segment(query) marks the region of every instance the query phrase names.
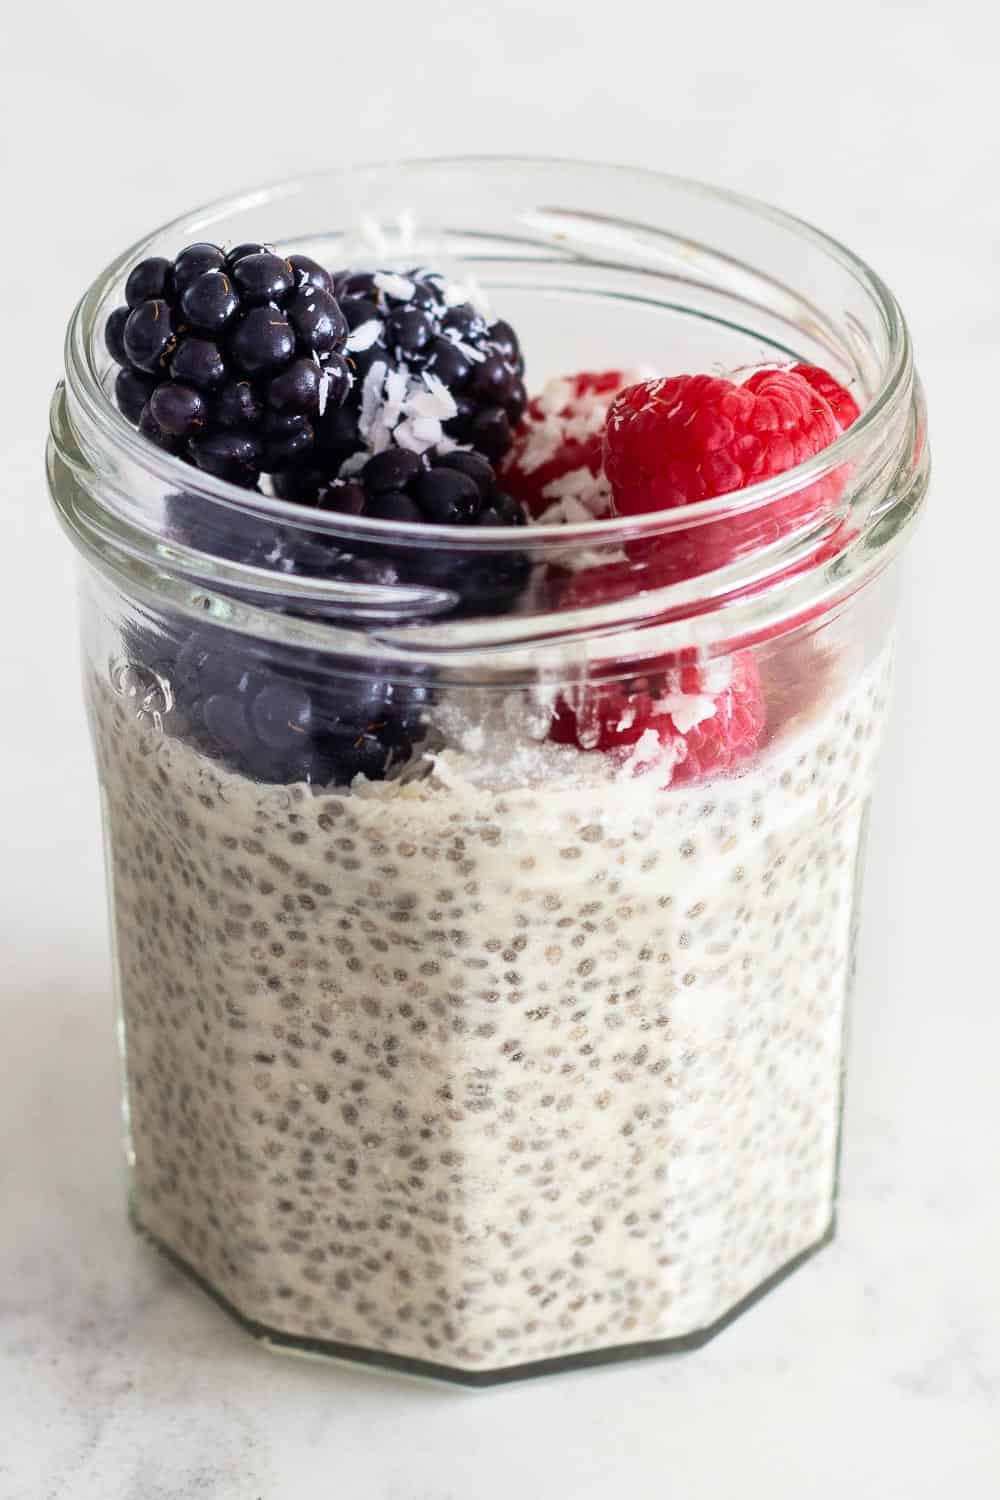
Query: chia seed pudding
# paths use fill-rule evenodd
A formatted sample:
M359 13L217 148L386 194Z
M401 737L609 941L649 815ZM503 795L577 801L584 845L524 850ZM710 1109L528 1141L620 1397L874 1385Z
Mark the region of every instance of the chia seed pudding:
M842 247L775 211L686 182L567 164L452 161L306 177L176 221L109 266L77 307L52 413L48 479L59 516L85 562L81 599L86 687L102 792L125 1083L132 1215L139 1227L253 1333L275 1345L479 1384L703 1342L830 1237L834 1221L845 1036L868 807L889 679L897 553L927 487L924 411L900 312L885 287Z
M320 795L304 785L264 789L142 722L106 681L93 683L92 709L105 803L127 1062L133 1205L138 1221L254 1323L292 1335L468 1370L498 1369L641 1341L678 1339L709 1327L827 1234L833 1217L845 1015L853 961L854 895L889 668L886 657L741 778L664 792L657 777L613 774L606 759L561 746L525 747L526 779L506 765L496 789L481 755L443 748L423 779L367 782Z

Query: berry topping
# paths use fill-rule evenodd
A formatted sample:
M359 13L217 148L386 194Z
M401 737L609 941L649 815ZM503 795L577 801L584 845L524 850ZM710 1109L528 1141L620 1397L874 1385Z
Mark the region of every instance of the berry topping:
M145 260L132 270L126 285L127 306L113 310L105 326L105 342L112 357L122 368L115 387L120 410L152 441L213 474L248 487L256 487L263 467L275 471L315 458L316 435L312 420L330 419L350 390L353 375L342 351L349 327L331 291L332 277L307 256L283 258L259 244L242 244L225 255L218 246L201 243L185 247L172 263L158 257Z
M753 758L765 730L765 704L756 663L751 653L742 653L707 664L666 665L655 662L648 671L603 684L592 681L557 703L549 738L587 750L628 751L635 768L664 766L666 785L681 785L738 771Z
M193 745L246 775L265 782L288 783L303 781L318 785L347 784L359 773L376 780L411 757L413 743L422 736L424 709L430 693L421 681L402 684L380 679L375 662L368 676L330 677L329 664L301 647L287 664L277 655L266 663L242 646L239 638L214 626L193 632L172 652L169 672L175 703L183 716L183 734Z
M283 498L326 511L431 528L438 526L518 528L526 522L520 503L501 491L493 467L479 454L457 451L436 457L391 447L366 460L349 479L326 480L321 473L293 470L275 477L275 491ZM429 534L426 548L415 542L392 549L392 564L398 581L447 589L456 595L455 613L495 613L511 607L521 593L530 570L523 552L506 550L476 554L460 548L436 549ZM384 563L388 552L384 544L357 544L355 551ZM323 566L312 552L307 565L326 575L332 565Z
M513 427L521 418L526 402L521 354L516 336L507 323L492 322L479 304L464 300L468 294L432 271L417 269L402 274L394 271L343 271L334 280L334 292L350 331L345 351L354 368L355 382L346 404L355 417L355 428L319 437L325 465L331 471L355 453L366 450L377 453L391 444L415 453L442 454L457 444L470 445L496 464L511 445Z
M391 449L431 459L465 447L496 463L506 451L527 403L519 342L508 322L491 322L480 302L431 271L328 271L306 254L283 258L269 247L248 241L227 252L207 242L185 247L173 262L152 257L135 268L128 279L128 306L113 310L104 327L109 354L130 376L118 382L119 406L137 425L154 391L137 377L184 388L157 396L157 413L147 412L144 427L153 440L217 475L254 487L263 473L302 472L295 491L307 503L340 504L328 491L345 466ZM419 519L462 523L478 512L475 488L448 477L429 486L424 504L403 488L407 504L380 502L378 509L397 521L420 509ZM513 501L492 502L483 524L514 525L524 517Z
M856 411L852 398L823 371L813 370L811 380L791 368L764 367L751 372L742 384L707 375L682 376L642 383L620 392L610 408L604 437L605 469L612 488L614 511L627 515L679 507L729 494L783 473L818 454L841 434L840 421L814 381L827 383L845 417ZM627 545L629 557L646 563L651 587L701 575L833 515L844 487L842 467L764 506Z
M755 371L740 385L711 375L683 375L631 385L616 397L608 413L604 442L605 466L618 514L634 514L684 505L729 493L777 475L814 456L837 438L842 428L829 402L819 390L815 378L808 380L795 370L766 368ZM814 374L836 385L823 371Z
M503 480L536 520L548 522L593 519L608 514L611 493L603 474L602 438L607 411L616 394L638 378L638 372L607 371L598 373L585 372L549 381L540 394L531 399L503 467Z

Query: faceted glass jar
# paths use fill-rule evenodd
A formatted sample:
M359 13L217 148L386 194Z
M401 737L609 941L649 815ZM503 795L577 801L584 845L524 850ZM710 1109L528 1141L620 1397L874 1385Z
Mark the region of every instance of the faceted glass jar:
M701 1343L830 1237L834 1223L847 1009L852 983L867 812L889 681L897 555L927 488L923 412L904 323L888 290L846 250L771 208L672 178L581 164L454 160L324 174L221 204L168 226L117 260L84 298L69 330L66 379L54 398L48 474L58 512L80 552L85 684L102 791L123 1054L132 1215L139 1227L252 1332L269 1343L478 1384ZM386 268L428 264L475 276L524 343L530 389L561 372L648 364L668 373L805 359L849 383L863 414L829 450L777 480L678 512L511 531L403 526L325 513L230 487L147 445L113 408L102 327L135 260L199 239L272 241L337 266L357 263L362 225ZM640 701L669 702L677 733L668 747L638 734L613 753L602 736ZM209 708L238 680L252 681L256 718L243 737ZM712 720L740 727L742 752L724 764L711 753Z

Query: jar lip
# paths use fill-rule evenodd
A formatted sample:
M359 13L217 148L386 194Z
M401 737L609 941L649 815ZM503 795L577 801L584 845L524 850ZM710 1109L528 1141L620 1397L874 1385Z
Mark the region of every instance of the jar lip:
M826 449L783 473L737 491L669 510L569 524L534 523L518 531L518 548L528 552L586 544L598 548L687 529L760 509L815 482L856 457L871 440L873 432L909 402L912 379L912 352L908 328L896 299L880 276L860 257L816 226L754 197L686 177L645 168L572 158L474 154L454 156L400 158L316 171L216 199L163 224L126 249L106 266L77 303L67 330L65 357L68 388L102 438L163 484L236 509L263 511L274 523L332 532L342 537L428 545L427 526L332 514L272 496L263 496L207 474L149 443L108 398L94 359L96 319L108 287L156 241L169 236L192 236L222 215L297 196L317 180L352 180L366 174L482 166L604 173L640 178L745 210L794 233L843 265L868 293L884 321L889 353L880 383L858 418ZM434 527L434 547L487 552L511 546L508 527L468 528L444 525Z

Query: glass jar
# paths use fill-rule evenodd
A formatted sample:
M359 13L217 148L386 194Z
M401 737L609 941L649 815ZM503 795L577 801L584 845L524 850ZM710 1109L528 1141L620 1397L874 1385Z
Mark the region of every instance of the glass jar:
M54 397L48 473L57 511L79 551L86 693L101 782L124 1067L131 1210L137 1225L252 1332L271 1344L478 1384L702 1343L832 1236L847 1018L867 813L890 673L896 558L927 487L924 415L905 326L890 292L854 255L805 225L753 201L661 175L570 163L458 159L328 173L245 195L169 224L115 261L84 297L69 327L65 378ZM650 364L667 373L804 359L852 387L862 414L830 448L776 480L672 512L511 530L405 525L328 513L232 487L147 444L114 409L102 328L133 263L196 239L275 242L341 267L373 244L384 267L432 264L476 278L523 339L532 387L564 371Z

